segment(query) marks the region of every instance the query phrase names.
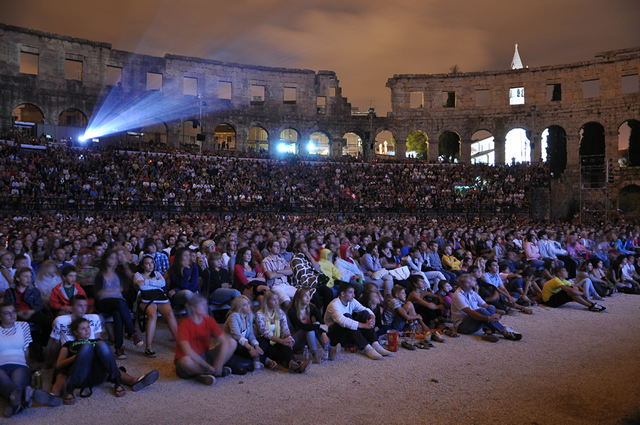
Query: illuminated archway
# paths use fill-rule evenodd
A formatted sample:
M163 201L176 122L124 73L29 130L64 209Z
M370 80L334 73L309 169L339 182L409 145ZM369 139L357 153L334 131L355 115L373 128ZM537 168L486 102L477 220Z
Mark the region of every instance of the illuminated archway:
M525 163L531 161L531 148L530 141L527 136L525 128L515 128L507 133L505 140L505 164Z
M300 139L300 133L296 130L292 128L285 128L280 134L277 148L278 152L295 154L298 152L298 142Z
M494 137L488 130L479 130L472 135L471 154L471 164L484 164L495 165L495 148Z
M61 113L59 116L59 126L83 127L87 127L88 121L86 115L82 111L73 108L69 108Z
M264 128L256 126L251 128L248 133L247 142L247 146L250 151L257 152L261 152L265 153L269 151L269 144L268 133Z
M624 122L618 129L618 162L621 167L636 166L640 166L640 121L632 119Z
M16 121L33 123L40 124L44 123L44 117L42 112L40 108L32 104L26 103L19 105L13 110L12 115Z
M331 154L331 150L330 141L329 137L325 133L317 131L310 135L309 143L306 147L307 152L310 154L314 154L328 156Z
M382 155L395 156L395 137L392 132L387 130L383 130L376 135L374 147L374 153L378 155Z
M214 130L214 149L216 146L221 150L236 150L236 132L233 126L226 123L222 123L217 126Z
M406 156L409 158L417 158L421 159L428 160L428 136L422 131L417 130L412 132L407 136L406 143Z
M342 139L346 139L346 146L343 147L342 151L342 155L347 155L355 157L360 157L362 153L362 144L363 142L361 137L355 133L349 132L344 135Z

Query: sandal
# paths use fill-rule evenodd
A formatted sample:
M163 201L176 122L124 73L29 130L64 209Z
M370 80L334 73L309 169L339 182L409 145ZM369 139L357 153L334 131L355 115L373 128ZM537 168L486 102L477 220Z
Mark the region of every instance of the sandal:
M76 400L74 394L71 392L67 392L63 397L63 404L66 405L74 405Z
M114 389L115 396L118 397L122 397L127 393L122 385L123 384L117 384Z
M606 307L600 305L594 302L588 309L590 311L597 312L601 312L607 309L606 308Z
M428 344L424 342L419 342L415 344L414 345L414 346L420 349L429 349L433 347L433 345L432 344Z
M413 345L408 342L404 341L403 340L401 344L402 348L412 351L416 350L416 346Z
M442 331L446 336L454 338L459 338L460 336L452 330L450 328L446 328L446 326Z
M267 359L265 363L265 367L268 369L273 370L278 366L277 362L271 359Z
M514 332L509 332L504 335L504 337L505 339L513 341L518 341L522 339L522 334Z

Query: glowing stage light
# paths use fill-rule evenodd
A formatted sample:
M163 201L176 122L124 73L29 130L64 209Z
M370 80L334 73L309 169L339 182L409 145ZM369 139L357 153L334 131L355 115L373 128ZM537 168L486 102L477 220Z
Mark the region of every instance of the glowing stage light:
M316 147L313 142L309 142L308 145L308 150L310 153L316 150Z
M278 151L283 153L287 151L287 148L285 144L283 143L281 143L277 145L277 147Z

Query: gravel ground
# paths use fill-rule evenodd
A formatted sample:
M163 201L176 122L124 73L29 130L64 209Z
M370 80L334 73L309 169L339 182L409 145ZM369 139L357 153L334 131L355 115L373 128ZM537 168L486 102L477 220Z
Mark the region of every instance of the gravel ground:
M532 316L521 314L505 317L502 322L525 335L522 341L514 342L501 339L498 343L483 342L478 336L463 336L438 344L431 350L402 351L380 361L372 361L361 355L342 352L337 361L313 366L303 376L283 371L264 371L219 379L213 387L206 387L194 381L176 378L173 367L174 344L165 325L159 325L154 348L158 353L157 359L145 359L141 349L125 343L128 359L120 362L134 376L156 368L160 370L160 378L156 384L136 393L128 391L125 397L116 400L111 384L97 387L90 399L77 398L76 405L53 408L36 406L2 423L28 424L59 423L94 424L237 423L265 424L290 423L339 423L362 424L378 423L545 424L640 424L640 296L619 295L602 302L608 309L603 313L589 312L575 304L556 309L537 307ZM45 371L45 388L49 388L51 371Z

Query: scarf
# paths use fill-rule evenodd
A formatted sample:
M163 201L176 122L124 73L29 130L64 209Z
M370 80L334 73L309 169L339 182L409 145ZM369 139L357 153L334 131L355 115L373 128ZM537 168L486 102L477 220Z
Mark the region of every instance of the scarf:
M265 317L266 325L268 330L271 331L271 320L274 320L275 324L275 330L273 334L275 336L279 338L280 338L280 322L279 320L275 320L275 315L276 317L275 310L273 314L270 318L269 315L265 312L263 312ZM276 342L274 341L270 341L271 346L276 344Z

